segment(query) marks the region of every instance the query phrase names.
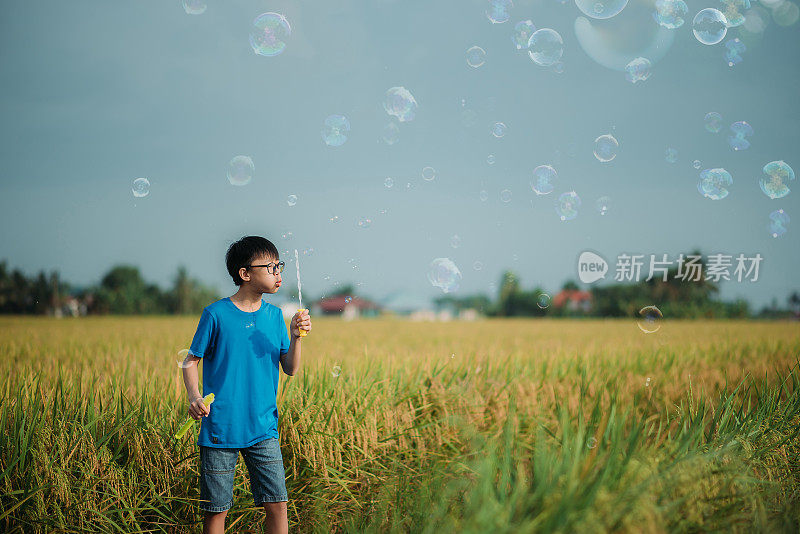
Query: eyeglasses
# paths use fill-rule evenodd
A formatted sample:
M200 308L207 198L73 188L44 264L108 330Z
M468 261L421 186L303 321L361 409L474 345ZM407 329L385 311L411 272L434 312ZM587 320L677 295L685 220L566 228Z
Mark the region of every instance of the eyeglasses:
M269 272L270 272L274 275L284 272L285 263L281 261L276 264L274 264L271 262L265 265L249 265L244 267L248 268L263 267L267 267Z

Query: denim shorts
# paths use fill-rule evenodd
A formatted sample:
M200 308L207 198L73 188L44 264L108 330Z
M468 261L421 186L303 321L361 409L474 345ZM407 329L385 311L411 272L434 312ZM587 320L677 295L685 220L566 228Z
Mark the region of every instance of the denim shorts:
M288 501L283 461L278 438L268 438L246 448L217 448L200 446L200 509L211 512L221 512L230 509L233 503L233 488L235 468L241 451L250 477L251 492L256 506L269 502Z

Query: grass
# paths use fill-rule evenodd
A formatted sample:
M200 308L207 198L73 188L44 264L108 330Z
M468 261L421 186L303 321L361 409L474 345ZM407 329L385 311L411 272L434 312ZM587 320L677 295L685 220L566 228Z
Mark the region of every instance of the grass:
M290 530L298 532L664 532L797 532L800 528L800 332L796 323L687 321L666 323L657 334L643 334L632 321L487 320L468 323L415 323L389 319L349 322L318 318L312 334L304 340L301 370L293 377L282 376L278 393L279 425L289 497ZM196 428L178 443L170 437L186 418L186 398L176 361L178 351L190 343L198 318L152 317L63 319L2 317L0 329L0 529L11 532L201 532ZM246 469L240 460L234 484L234 504L226 524L230 532L260 531L263 512L253 506Z

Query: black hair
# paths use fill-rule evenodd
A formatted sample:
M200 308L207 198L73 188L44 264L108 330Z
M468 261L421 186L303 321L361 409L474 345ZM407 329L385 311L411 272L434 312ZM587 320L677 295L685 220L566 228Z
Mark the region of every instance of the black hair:
M226 255L226 267L236 286L241 286L244 282L239 275L239 270L243 267L248 266L253 260L264 257L279 259L279 252L275 245L270 241L260 236L246 236L231 244Z

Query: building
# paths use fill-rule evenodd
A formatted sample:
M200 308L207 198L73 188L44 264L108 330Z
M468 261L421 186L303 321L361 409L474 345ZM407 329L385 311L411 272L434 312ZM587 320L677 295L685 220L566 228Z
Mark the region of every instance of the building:
M593 299L592 294L588 291L566 289L561 291L553 298L552 303L553 307L559 309L564 309L570 312L580 312L587 313L591 311L593 303Z
M312 305L312 310L315 315L336 315L340 316L346 320L350 320L360 317L374 317L380 315L382 309L378 304L363 298L355 296L338 295L321 299Z

